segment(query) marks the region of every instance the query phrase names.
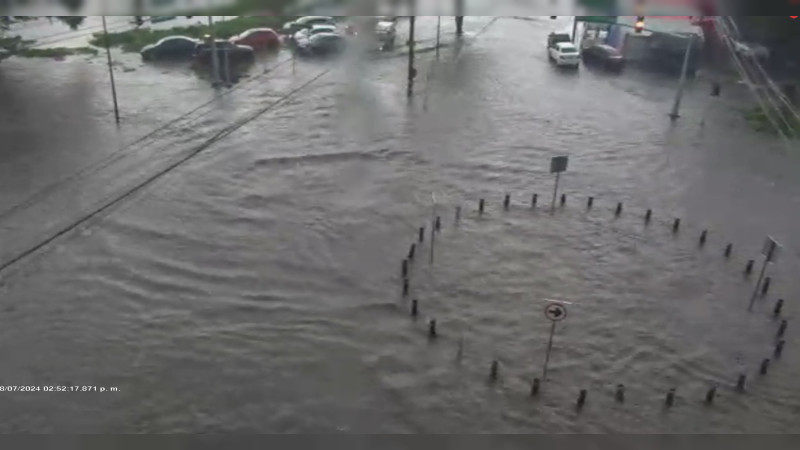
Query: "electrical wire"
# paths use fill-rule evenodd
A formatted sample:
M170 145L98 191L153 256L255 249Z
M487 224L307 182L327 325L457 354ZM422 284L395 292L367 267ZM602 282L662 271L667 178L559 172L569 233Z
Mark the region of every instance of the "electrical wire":
M64 226L43 240L31 247L19 253L0 265L0 274L64 236L93 219L101 215L113 207L129 198L138 192L143 190L152 184L202 153L210 147L281 104L297 93L310 86L315 82L330 72L332 67L321 72L309 80L247 117L221 130L188 153L154 174L133 186L121 194L115 196L92 211L85 214L76 220Z

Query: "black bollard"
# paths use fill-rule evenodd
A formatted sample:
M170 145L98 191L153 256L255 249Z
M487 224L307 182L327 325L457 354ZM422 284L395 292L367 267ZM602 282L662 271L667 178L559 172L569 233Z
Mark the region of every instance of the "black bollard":
M725 250L724 254L725 258L730 258L732 250L733 245L732 243L728 243L725 249Z
M429 327L428 336L431 340L437 338L437 331L436 326L437 324L435 319L431 319L429 322Z
M412 261L414 260L416 245L415 243L412 243L410 247L407 259L410 261Z
M774 350L774 356L777 358L781 357L782 352L785 344L785 340L781 340L777 342L777 343Z
M779 338L783 337L787 328L788 324L787 320L785 318L781 323L778 330L777 335L778 339Z
M750 275L752 272L753 267L754 263L754 260L748 260L744 272L745 275Z
M533 209L534 208L537 206L538 198L538 194L533 194L532 199L531 205Z
M485 201L484 199L480 199L479 202L479 214L483 214L484 213L485 205Z
M587 202L587 209L591 209L593 207L594 197L589 196Z
M455 221L457 225L460 221L461 215L461 206L457 206L455 210Z
M441 231L441 220L440 216L437 216L435 220L435 231L437 232Z
M562 194L560 200L560 206L564 206L566 202L566 194Z
M540 386L540 379L538 378L534 378L532 383L531 390L530 392L531 396L537 396L539 392Z
M505 196L503 205L505 210L508 210L510 206L510 196L511 195L507 194Z
M764 359L761 364L759 373L761 374L759 375L767 375L770 361L769 359Z
M705 400L706 404L712 404L716 394L716 387L711 387L707 392Z
M701 247L705 245L707 238L708 230L703 230L700 236L699 243L699 244Z
M401 269L401 273L403 278L407 278L408 274L408 260L406 259L405 258L402 262Z
M740 374L737 380L736 389L736 390L740 392L744 392L746 383L746 375L744 374Z
M653 210L649 209L646 211L645 218L645 223L648 224L650 223L652 215L652 211Z
M421 244L424 240L425 232L425 227L423 226L419 228L418 233L418 240Z
M766 295L769 290L771 282L771 277L766 277L763 282L761 292L761 296Z
M674 221L672 229L673 233L677 233L679 229L681 220L678 218L677 217Z
M491 365L490 372L490 380L492 381L496 381L498 377L499 367L499 362L496 360L494 360Z
M773 312L774 317L776 317L780 316L784 302L784 300L782 299L778 299L776 303Z
M617 204L615 212L615 216L617 216L617 217L621 215L623 207L623 205L621 202Z
M676 392L675 388L670 388L667 394L666 395L665 402L665 406L668 407L672 407L674 403L675 396L675 392Z
M403 290L402 294L404 297L408 296L409 290L409 282L408 278L404 278L403 283Z
M416 299L412 300L411 311L411 316L416 318L418 315L418 301L419 300Z
M577 408L580 409L584 406L586 399L587 393L586 389L582 389L581 391L580 389L579 395L577 401Z
M625 396L625 388L623 384L618 384L616 389L615 398L617 402L622 403L624 402Z

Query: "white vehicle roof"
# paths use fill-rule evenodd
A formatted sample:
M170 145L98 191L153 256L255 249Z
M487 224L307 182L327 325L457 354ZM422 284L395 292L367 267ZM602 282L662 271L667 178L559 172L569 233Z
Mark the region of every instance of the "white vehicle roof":
M332 24L316 24L311 27L312 32L313 31L317 31L330 30L336 31L336 26Z
M577 50L577 48L573 43L569 42L561 42L556 44L556 48L560 50L568 50L573 49Z

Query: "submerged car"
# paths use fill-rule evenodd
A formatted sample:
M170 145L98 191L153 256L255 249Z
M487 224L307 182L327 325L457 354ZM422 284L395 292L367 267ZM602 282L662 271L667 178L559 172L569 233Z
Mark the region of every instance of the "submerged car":
M253 28L231 38L230 40L233 44L250 46L255 50L273 50L279 48L281 45L281 39L279 34L271 28Z
M594 65L600 66L606 69L616 71L622 70L624 66L624 57L617 49L611 46L603 44L596 44L583 49L582 56L584 63Z
M298 52L304 55L313 56L321 56L338 54L346 48L346 43L345 39L342 35L334 33L319 33L310 37L305 41L298 45Z
M226 40L215 40L216 51L220 62L223 63L227 59L231 64L252 63L255 59L255 51L251 46L238 45ZM196 46L194 54L194 62L200 64L211 64L213 61L212 43L204 42Z
M140 52L141 56L144 61L187 59L191 58L194 54L196 47L201 41L185 36L170 36L164 38L153 44L145 46Z

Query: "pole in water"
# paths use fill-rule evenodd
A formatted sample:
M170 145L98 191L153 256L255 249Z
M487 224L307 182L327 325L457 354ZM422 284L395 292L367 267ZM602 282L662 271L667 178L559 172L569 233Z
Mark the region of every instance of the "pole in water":
M405 259L402 261L401 268L401 274L403 278L407 278L408 274L408 261L409 260Z
M645 224L649 224L651 220L652 215L652 211L653 210L649 209L646 211L645 218Z
M703 230L700 236L699 243L699 244L701 247L705 245L707 238L708 230Z
M560 198L560 206L564 206L566 202L566 194L562 194Z
M618 217L621 215L623 207L623 205L621 202L617 204L615 212L615 216Z
M760 288L768 265L770 261L769 257L765 258L755 286L752 294L748 310L751 310L758 295L759 289Z
M705 399L706 404L712 404L714 400L716 393L716 387L711 387L707 392Z
M773 314L775 318L776 317L780 316L784 302L784 300L782 299L778 299L773 310Z
M764 280L761 291L761 296L766 295L769 290L771 282L771 277L766 277Z
M781 357L782 352L785 344L785 340L781 340L777 342L777 343L774 350L774 356L777 358Z
M418 301L419 300L416 299L412 300L411 311L411 316L416 318L418 315Z
M403 289L402 294L404 297L408 296L409 290L409 282L408 278L404 278L403 283Z
M677 233L679 229L681 221L679 218L676 218L673 223L673 225L672 229L673 233Z
M539 392L540 388L540 379L538 378L534 378L531 387L530 395L533 396L537 396Z
M438 231L436 232L441 231L441 220L440 216L437 216L435 220L435 230Z
M551 212L552 214L555 210L556 201L557 197L558 189L560 178L560 172L556 173L556 174L554 187L552 200L551 205Z
M589 196L587 202L587 209L591 209L593 207L594 197Z
M106 16L102 16L102 22L105 40L105 44L107 56L108 67L114 107L115 120L118 125L120 120L117 96L112 60L110 50L110 44L106 21Z
M750 275L752 272L753 267L754 263L754 260L748 260L744 272L745 275Z
M455 221L457 225L460 221L461 215L461 206L457 206L455 210Z
M414 259L416 247L416 243L412 243L409 250L408 257L407 259L410 261L413 261Z
M490 380L492 381L496 381L498 377L499 369L499 362L495 359L492 363L490 371Z
M769 359L764 359L761 364L760 367L760 372L759 370L760 375L767 375L770 361Z
M584 408L583 407L585 403L587 394L587 390L585 389L581 389L579 393L579 394L576 405L578 409Z
M459 340L457 353L456 358L456 359L459 363L463 358L464 348L464 339L462 335Z
M483 214L485 209L485 201L484 199L480 199L479 202L479 214Z
M725 258L730 258L732 251L733 245L732 243L728 243L725 249L725 250L724 254Z
M504 198L504 203L503 203L505 211L506 210L508 210L510 206L510 195L508 194L506 194Z
M670 388L667 393L666 395L665 402L665 406L668 407L672 407L674 404L674 402L676 390L675 388Z
M679 118L679 110L684 89L686 82L691 53L694 42L694 38L693 36L687 39L688 41L684 56L679 83L679 84L673 106L669 116L674 121Z
M617 402L622 403L624 402L625 396L625 388L623 384L618 384L616 389L615 398Z
M407 87L407 96L410 100L413 96L414 90L414 81L417 74L417 71L415 67L415 32L416 16L412 15L410 18L410 22L408 46L408 64ZM416 9L413 4L411 8Z
M777 335L778 338L782 338L784 335L788 325L788 321L785 319L783 319L780 325L778 330Z
M435 319L431 319L429 323L428 338L433 339L437 338L437 323Z
M421 244L424 240L425 230L425 227L423 226L419 228L418 233L418 240Z
M746 379L746 375L741 373L738 377L736 386L736 390L740 392L744 392L745 391Z
M543 370L543 380L547 381L547 373L549 361L552 349L554 335L556 323L555 321L552 321L548 342L545 359Z
M532 208L534 208L537 206L538 200L538 194L533 194L531 204Z

